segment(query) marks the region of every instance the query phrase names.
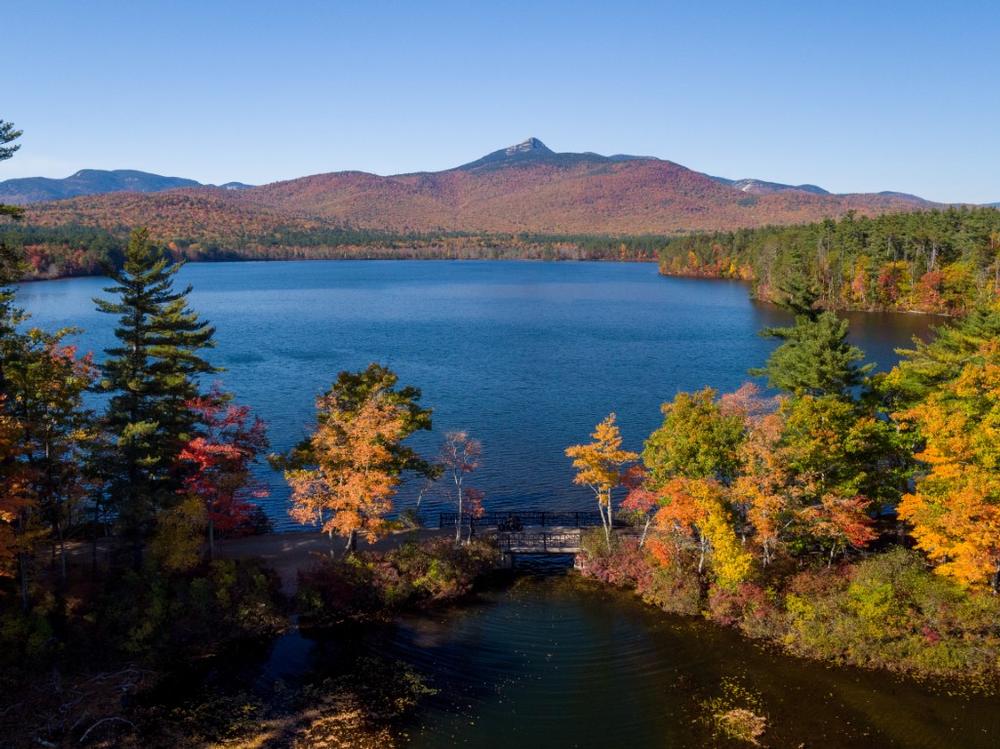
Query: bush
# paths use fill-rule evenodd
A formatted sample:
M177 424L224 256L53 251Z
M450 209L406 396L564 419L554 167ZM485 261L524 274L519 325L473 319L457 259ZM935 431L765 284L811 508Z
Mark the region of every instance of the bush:
M854 564L792 571L780 566L767 568L766 583L744 582L733 588L710 585L704 615L719 624L738 627L746 636L778 642L795 654L837 662L976 681L994 678L1000 671L1000 597L961 589L957 584L930 571L919 553L897 547ZM655 559L633 541L623 540L608 550L602 533L586 534L583 544L584 574L610 584L634 589L643 600L668 612L692 615L703 613L702 585L693 558L681 555L668 559Z
M585 533L581 541L583 560L582 568L585 575L616 586L636 588L641 585L651 572L651 563L645 551L641 549L635 539L614 540L610 552L602 530L597 529Z
M838 573L804 573L793 580L785 599L787 627L784 642L793 651L812 657L926 674L972 678L984 677L1000 669L1000 602L992 595L966 592L951 581L930 572L918 553L899 548L870 558Z
M612 585L634 589L645 602L672 613L698 614L701 606L701 586L696 570L682 559L672 560L668 566L653 559L645 548L640 548L636 539L614 540L610 552L602 531L598 529L585 533L581 541L582 569L584 575Z
M666 566L653 566L648 576L637 589L637 592L645 602L656 606L667 612L690 615L695 615L700 612L702 603L702 591L699 578L695 571L680 563L676 563Z
M163 575L150 566L141 571L128 570L108 580L99 599L85 617L93 623L92 637L100 646L119 650L122 655L160 661L214 652L232 642L265 636L281 629L284 623L279 604L278 582L273 572L254 560L216 560L187 575Z
M367 552L354 555L342 560L326 559L301 573L297 601L299 612L307 622L317 626L328 626L345 620L386 617L400 609L456 599L470 592L477 578L495 566L496 550L484 542L476 541L456 548L449 539L437 539L422 544L408 543L386 553Z
M727 626L737 626L747 636L757 639L772 639L782 636L784 629L783 615L777 604L776 596L773 590L766 590L757 584L746 582L733 589L714 585L709 591L707 616L712 620Z

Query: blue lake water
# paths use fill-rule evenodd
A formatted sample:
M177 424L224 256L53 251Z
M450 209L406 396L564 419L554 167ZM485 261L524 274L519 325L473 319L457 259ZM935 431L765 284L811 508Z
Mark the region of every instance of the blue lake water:
M758 329L787 319L773 308L751 302L744 283L659 277L655 264L473 261L191 263L181 270L179 282L192 284L191 306L217 327L217 346L207 358L226 370L218 379L267 421L273 449L285 450L307 433L312 422L315 397L328 387L340 370L362 368L375 360L397 370L402 382L422 388L425 403L434 409L434 433L415 435L414 445L433 456L445 431L465 429L484 443L484 464L473 481L485 491L488 508L590 509L590 493L574 485L564 447L586 439L594 424L611 411L617 412L627 445L635 450L660 420L659 405L678 391L705 387L732 389L748 379L746 368L762 364L774 344L757 336ZM107 279L85 278L23 284L19 300L43 327L76 326L85 329L76 342L99 358L112 341L113 317L96 312L92 300L107 284ZM904 315L853 315L852 336L884 368L896 361L892 349L927 331L930 318ZM280 475L261 468L272 494L264 503L279 528L292 527L286 513L288 492ZM441 499L432 492L423 502L430 517L441 507ZM403 489L399 505L412 503L418 486Z

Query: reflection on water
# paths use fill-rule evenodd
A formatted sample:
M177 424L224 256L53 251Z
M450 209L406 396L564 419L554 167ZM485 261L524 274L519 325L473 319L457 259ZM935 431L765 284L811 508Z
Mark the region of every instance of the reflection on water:
M762 364L775 342L758 338L759 328L788 321L783 312L750 301L744 283L659 277L654 264L505 262L360 261L194 264L182 269L179 281L195 285L191 304L219 330L211 360L225 369L224 384L266 419L273 448L283 451L302 438L312 419L315 398L342 369L356 369L378 360L399 371L402 381L422 387L425 402L434 408L435 435L416 435L416 447L434 453L442 432L465 428L484 443L485 464L476 477L492 510L542 506L554 509L590 508L587 489L572 485L572 471L562 452L566 445L584 440L595 423L614 409L629 447L636 448L661 419L659 405L679 391L709 386L731 390L747 379L746 369ZM93 311L92 297L99 295L107 280L89 278L25 284L20 297L39 325L84 327L80 348L99 352L112 341L113 318ZM893 348L924 332L933 319L914 315L854 315L853 339L885 368L894 362ZM287 489L279 474L261 469L273 495L265 504L280 527L291 527L286 511ZM413 501L413 487L404 490L402 502ZM435 511L434 496L424 505Z

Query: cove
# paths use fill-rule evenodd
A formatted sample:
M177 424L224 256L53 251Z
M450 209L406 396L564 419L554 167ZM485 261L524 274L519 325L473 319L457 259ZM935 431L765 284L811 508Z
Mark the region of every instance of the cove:
M841 749L895 747L988 749L996 746L1000 730L1000 702L996 697L956 692L947 684L923 684L891 674L830 665L792 657L697 618L674 616L644 605L632 595L559 570L553 560L529 562L508 585L484 591L456 606L403 616L358 638L345 641L342 633L292 633L277 640L261 667L246 678L263 687L295 681L315 683L343 668L347 649L351 657L391 658L421 676L437 693L424 698L399 728L402 746L426 749L441 747L568 747L661 747L748 746L715 734L708 719L711 701L736 692L748 696L769 722L761 746Z

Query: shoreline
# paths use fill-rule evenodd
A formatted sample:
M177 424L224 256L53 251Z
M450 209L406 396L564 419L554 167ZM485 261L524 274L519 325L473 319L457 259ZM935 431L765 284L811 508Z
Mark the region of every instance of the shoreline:
M553 257L546 257L541 254L525 254L514 256L485 256L481 254L473 254L424 252L419 250L412 254L362 254L358 256L342 255L332 257L280 256L268 257L229 257L214 259L181 259L182 264L217 264L327 262L395 262L408 261L431 262L468 262L477 263L500 262L547 263L649 264L654 263L659 266L659 258L641 257L624 258L618 257L584 257L565 254ZM660 277L687 280L734 283L748 286L748 296L752 302L777 307L774 302L754 296L751 289L753 281L749 279L686 273L669 273L658 267L657 273ZM957 316L946 312L911 309L848 307L831 307L830 312L845 313L917 315L951 320ZM16 285L20 285L88 278L110 278L104 273L75 273L48 277L26 277L19 280Z

